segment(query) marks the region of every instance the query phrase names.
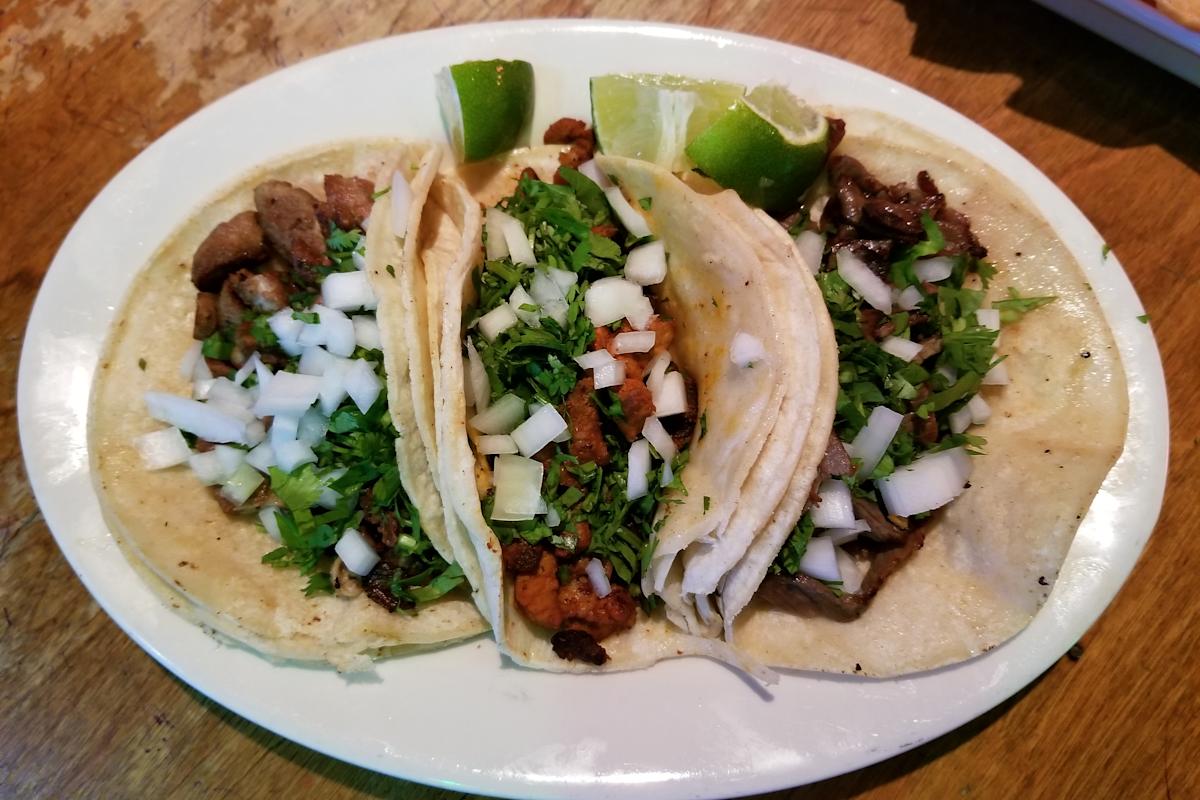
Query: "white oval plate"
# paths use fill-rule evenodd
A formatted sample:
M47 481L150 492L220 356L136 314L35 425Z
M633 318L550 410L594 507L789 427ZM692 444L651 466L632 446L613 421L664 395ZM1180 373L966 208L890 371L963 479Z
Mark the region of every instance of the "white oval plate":
M257 81L195 114L145 150L102 191L76 223L51 265L29 322L20 369L19 420L28 472L45 517L70 563L105 611L148 653L190 685L234 711L292 740L373 770L455 789L523 797L728 797L810 782L875 763L958 727L1012 695L1060 657L1099 615L1128 575L1152 528L1161 503L1167 454L1166 394L1158 352L1132 287L1112 255L1100 270L1102 238L1062 192L1011 148L959 114L916 91L850 64L785 44L709 30L624 22L540 21L441 29L373 42L305 62ZM370 678L340 676L331 670L272 663L242 648L220 644L169 610L128 565L103 524L89 477L85 430L88 395L99 351L115 309L139 266L200 200L260 162L314 143L367 134L441 137L433 75L445 64L490 57L527 58L537 69L536 132L561 115L589 118L588 76L612 72L651 71L723 78L750 84L777 79L813 102L864 106L905 117L987 160L1028 194L1086 268L1121 348L1130 392L1130 426L1125 450L1086 517L1048 602L1027 629L1008 643L970 662L904 679L874 680L793 673L765 694L717 663L694 659L664 663L646 671L602 676L567 676L526 671L503 662L489 639L382 663Z

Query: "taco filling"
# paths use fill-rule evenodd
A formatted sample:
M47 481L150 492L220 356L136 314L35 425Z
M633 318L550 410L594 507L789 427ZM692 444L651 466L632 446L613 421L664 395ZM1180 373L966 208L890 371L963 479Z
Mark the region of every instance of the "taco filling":
M228 515L254 515L273 544L261 561L281 569L297 569L308 578L305 594L364 595L390 612L438 599L464 582L462 570L442 557L422 530L421 516L401 485L395 446L397 433L388 410L382 339L375 314L378 303L366 274L365 233L374 201L383 192L407 188L398 172L391 186L378 192L368 179L325 174L323 200L286 181L268 180L253 188L254 207L216 226L194 252L190 274L197 290L193 344L180 367L193 386L190 398L148 391L144 399L152 417L173 426L141 436L136 443L148 468L159 469L186 463Z
M463 351L469 434L474 450L482 514L499 539L518 613L548 631L558 657L601 665L609 658L601 642L635 624L640 606L648 612L655 600L641 592L641 576L655 545L656 513L672 494L684 492L682 476L698 419L695 382L673 362L670 350L676 330L667 303L653 292L666 275L668 255L632 208L628 214L590 178L566 165L557 172L562 183L543 182L527 169L513 193L485 213L485 264L473 274L479 303L466 315Z
M970 486L971 456L980 453L986 440L969 430L988 421L991 412L982 390L1008 383L1006 367L996 349L1002 326L1018 321L1025 313L1053 301L1054 297L1022 297L1010 289L1010 297L984 306L988 281L995 273L965 214L949 206L927 171L918 173L915 184L884 185L854 158L837 154L830 159L828 197L783 219L813 268L833 323L839 356L839 386L833 430L806 509L769 569L757 595L767 603L847 621L859 617L887 579L921 548L931 516Z

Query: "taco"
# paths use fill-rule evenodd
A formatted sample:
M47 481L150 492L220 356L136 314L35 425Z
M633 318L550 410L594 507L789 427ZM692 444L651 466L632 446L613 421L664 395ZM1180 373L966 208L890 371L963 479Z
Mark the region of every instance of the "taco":
M439 464L445 501L474 541L498 643L516 662L554 670L631 669L673 656L709 655L755 671L756 666L722 643L716 607L683 603L680 583L684 562L701 546L711 563L733 566L783 494L792 471L817 471L806 442L819 418L827 428L835 389L832 354L820 358L821 341L832 347L832 335L811 276L759 258L750 242L724 220L713 201L689 189L675 175L640 161L600 156L576 169L558 164L559 149L535 149L464 171L459 203L486 205L483 245L441 276L442 310L436 388ZM711 546L718 531L732 530L725 548Z
M767 665L888 677L949 664L992 649L1025 627L1049 594L1079 523L1122 447L1128 411L1124 377L1113 338L1084 274L1062 241L1003 176L960 149L892 117L857 111L842 113L846 136L829 161L827 177L783 225L763 222L736 201L723 204L728 223L760 241L763 257L784 261L796 247L782 232L788 225L820 287L836 333L839 358L836 415L820 440L824 457L817 481L798 473L770 523L722 583L726 638Z
M461 639L487 629L467 591L472 574L457 561L431 468L432 426L426 416L430 391L424 340L414 341L406 282L421 268L424 202L440 162L439 149L371 139L304 153L258 169L223 191L174 232L136 279L114 322L92 390L88 438L95 484L110 530L138 568L166 588L182 612L215 631L273 657L330 662L340 668L362 667L369 657Z

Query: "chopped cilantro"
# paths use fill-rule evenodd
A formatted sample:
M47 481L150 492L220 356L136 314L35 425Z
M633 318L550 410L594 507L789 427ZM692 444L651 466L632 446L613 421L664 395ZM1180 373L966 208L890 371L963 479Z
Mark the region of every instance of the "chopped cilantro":
M1027 313L1050 303L1057 299L1055 296L1021 297L1018 291L1014 288L1010 287L1008 291L1009 297L1003 300L993 301L992 307L1000 310L1001 323L1010 324L1017 322Z
M145 371L147 364L147 360L144 358L139 358L137 362L140 371Z
M293 311L291 317L295 320L314 325L319 323L319 316L317 312L307 311Z
M646 196L639 199L639 204L643 210L651 211L653 199L654 198Z
M224 361L229 359L232 353L233 345L230 341L224 338L220 331L213 333L202 342L201 352L204 357Z
M375 191L371 194L371 198L373 201L378 199L386 195L390 192L390 186L386 186L383 188Z
M395 270L393 265L387 264L385 267L385 269L390 276L394 278L395 276Z
M796 525L781 549L772 568L772 572L794 575L798 572L800 563L807 549L807 545L814 532L814 525L810 515L806 512L801 516Z
M1137 316L1137 320L1144 324L1148 324L1151 318L1149 314L1142 314Z
M706 495L703 498L703 513L707 514L710 509L711 503L711 498Z
M311 464L305 464L289 474L276 467L269 467L269 473L272 490L287 507L293 511L306 510L314 504L325 488L321 480L316 476Z
M699 439L703 439L706 435L708 430L707 415L706 411L701 414L699 422L700 432Z
M1102 244L1101 252L1102 260L1106 260L1111 251L1111 247L1106 243Z

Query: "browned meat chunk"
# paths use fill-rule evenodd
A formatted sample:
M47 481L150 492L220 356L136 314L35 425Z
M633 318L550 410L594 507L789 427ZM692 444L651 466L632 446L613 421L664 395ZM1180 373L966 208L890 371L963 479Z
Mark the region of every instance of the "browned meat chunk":
M863 308L858 310L859 325L865 338L872 341L879 341L895 333L895 325L889 316L878 310L871 308Z
M624 417L615 421L618 428L628 441L632 442L640 436L645 420L654 415L655 408L650 390L640 379L627 377L617 390L617 394Z
M543 136L544 144L559 144L570 145L559 156L560 165L575 168L592 158L595 148L595 138L593 132L584 121L571 118L561 118L550 125ZM561 177L556 174L555 183L564 183Z
M318 201L306 191L284 181L270 180L256 187L254 191L255 203L263 231L271 245L294 266L307 265L327 266L330 262L326 254L326 244L317 215Z
M599 413L592 400L591 395L594 390L594 380L589 376L580 380L568 396L565 403L567 419L571 432L570 453L582 462L593 462L601 466L608 464L611 457L601 429Z
M254 211L245 211L216 226L199 246L194 254L191 269L192 282L202 291L216 291L228 275L239 267L266 259L268 255L263 233Z
M193 339L203 340L209 337L218 329L218 298L216 294L208 292L198 292L197 296L193 328Z
M226 283L231 283L239 299L246 305L260 312L274 313L288 304L288 292L282 280L273 272L254 273L248 270L240 270L228 278Z
M571 530L564 530L561 537L569 543L574 542L573 547L567 548L560 547L555 549L555 556L560 560L567 560L586 553L591 543L591 528L587 522L582 520L577 522Z
M217 302L217 316L220 329L228 333L237 329L243 322L247 309L237 294L235 281L228 278L221 287Z
M252 332L252 323L247 320L238 325L233 334L233 346L229 360L232 365L239 368L244 365L251 355L258 351L260 345Z
M563 619L561 627L565 629L582 630L588 633L598 642L614 634L631 628L636 620L637 606L627 590L621 586L613 585L608 595L602 598L597 596L587 576L580 576L563 585L558 592L558 600Z
M819 469L826 477L847 475L853 471L853 466L849 456L843 444L836 434L831 432L823 458Z
M562 625L563 615L559 605L559 584L557 574L557 563L553 555L542 550L536 573L517 575L514 582L514 595L516 604L523 614L534 623L556 631Z
M234 375L235 369L229 363L212 358L205 357L206 363L211 373L214 377L228 377Z
M400 601L391 591L390 586L396 571L395 566L381 560L366 577L360 579L363 590L368 598L388 611L393 613L400 605Z
M555 633L551 638L551 644L556 655L562 659L569 661L579 660L599 667L608 661L608 655L604 648L589 634L581 630L563 630Z
M525 575L537 573L541 558L541 550L523 539L515 538L510 544L503 547L502 558L504 566L509 573L515 575Z
M903 541L908 532L891 523L876 503L866 498L856 496L851 500L856 517L863 520L870 528L865 535L875 541L883 543L898 543Z
M357 177L347 177L339 175L324 175L325 196L330 218L341 230L360 228L372 209L374 186L370 181Z

